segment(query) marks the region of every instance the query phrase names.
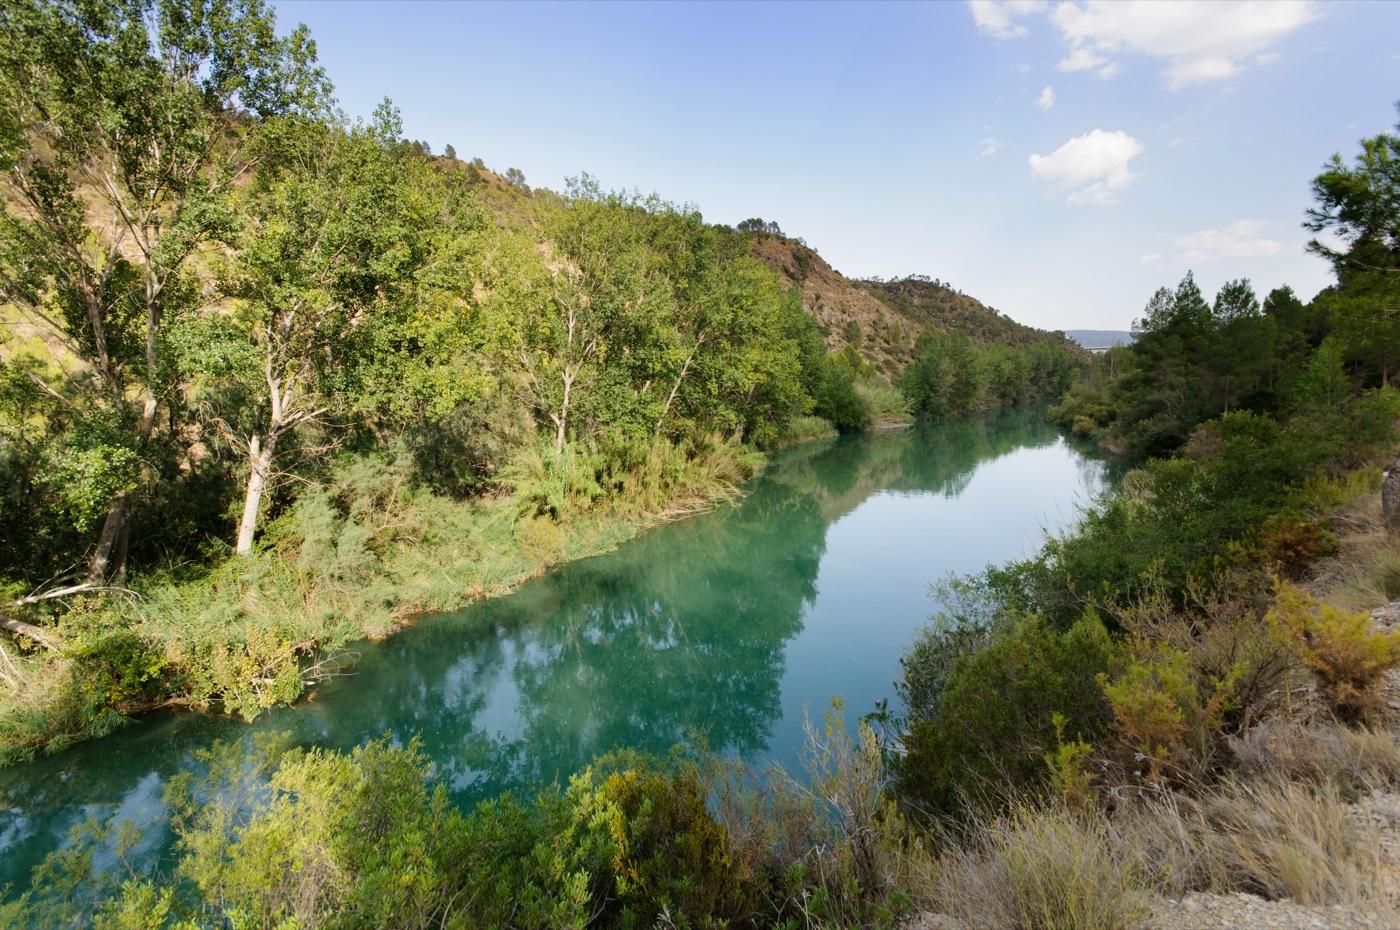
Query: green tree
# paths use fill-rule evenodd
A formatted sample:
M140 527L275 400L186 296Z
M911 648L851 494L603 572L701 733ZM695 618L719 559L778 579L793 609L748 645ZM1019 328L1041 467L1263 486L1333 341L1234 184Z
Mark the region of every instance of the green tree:
M546 222L556 256L550 271L546 298L517 308L526 314L514 327L520 338L517 356L526 403L553 426L553 450L561 454L569 437L592 433L590 417L602 413L613 423L641 428L628 368L645 360L630 359L625 346L645 347L644 330L666 317L664 289L648 269L637 223L632 223L619 197L601 194L589 179L582 180L569 200L552 210ZM583 430L578 422L580 407L584 415Z
M1308 211L1306 227L1315 232L1331 232L1333 240L1313 239L1307 247L1333 264L1340 289L1338 329L1347 342L1350 356L1364 363L1379 376L1381 384L1388 384L1396 359L1400 359L1400 133L1400 125L1395 133L1383 133L1361 141L1361 150L1349 165L1336 153L1311 185L1317 205Z
M53 398L82 405L89 428L71 436L99 473L122 470L129 480L89 485L106 509L87 567L90 582L124 572L129 527L139 488L153 478L139 463L150 460L163 409L173 420L180 399L165 329L208 296L190 265L227 226L223 197L247 173L253 157L239 128L243 114L255 119L322 109L329 87L315 63L314 47L303 27L279 39L272 14L257 0L149 0L77 2L16 1L0 12L0 151L6 195L0 230L0 295L53 340L76 370L58 383L39 367L18 361L28 379Z
M983 367L971 341L962 333L933 333L922 338L917 356L901 376L900 385L916 416L929 419L939 419L966 413L976 409L984 375Z
M236 300L232 319L254 351L244 357L257 363L235 373L243 379L249 404L233 416L220 419L240 448L246 449L248 474L235 551L251 552L263 496L274 473L279 446L288 433L351 405L341 394L343 371L357 363L357 350L373 342L369 335L394 302L403 298L413 274L425 261L434 204L418 190L397 149L398 115L385 103L372 124L344 128L328 122L295 118L272 121L260 130L262 159L250 191L241 205L235 255L227 279L227 290Z

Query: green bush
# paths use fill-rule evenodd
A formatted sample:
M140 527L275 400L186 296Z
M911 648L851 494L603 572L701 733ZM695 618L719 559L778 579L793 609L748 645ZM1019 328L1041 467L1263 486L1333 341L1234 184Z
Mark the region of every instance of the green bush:
M1047 776L1045 757L1065 738L1094 741L1110 721L1109 709L1096 679L1109 668L1116 649L1100 619L1088 612L1062 634L1040 618L1027 616L991 633L986 642L953 658L930 716L910 716L903 737L903 751L894 758L895 790L906 809L924 815L959 812L969 804L1003 800L1004 795L1042 785ZM922 693L932 689L919 678L927 666L915 661L905 665L904 693Z
M845 433L858 431L868 426L871 418L871 410L856 388L855 375L843 361L834 357L828 357L824 364L821 381L814 393L814 413L830 422L840 432Z
M95 702L116 708L147 703L169 692L163 676L167 668L165 657L133 631L117 629L77 637L68 645L68 652L75 662L76 677Z
M1210 587L1233 567L1254 564L1270 545L1282 546L1281 556L1295 560L1306 555L1288 551L1295 545L1320 554L1327 546L1325 534L1297 540L1269 539L1266 522L1276 514L1289 514L1304 500L1306 484L1334 462L1325 449L1312 442L1307 428L1283 427L1267 417L1238 411L1201 426L1178 458L1150 461L1127 475L1115 491L1086 508L1076 530L1048 540L1038 556L989 570L984 579L986 594L997 605L1014 611L1040 613L1061 629L1075 620L1086 604L1128 604L1159 587L1178 601L1193 584Z
M553 855L550 878L561 888L588 890L581 915L594 927L651 928L665 915L678 927L718 926L749 914L755 907L754 884L746 864L731 854L725 830L708 811L705 790L694 773L667 774L642 764L609 771L607 763L590 767L572 778L564 797L564 823L549 844Z
M8 903L0 893L0 926L88 926L150 930L361 928L520 930L642 929L661 925L692 930L738 925L758 912L757 886L744 856L732 850L726 828L711 814L698 770L668 771L633 753L605 757L572 778L566 790L549 789L527 804L506 795L483 803L466 816L454 807L416 740L400 748L381 738L348 752L287 749L285 736L270 736L249 747L219 744L198 754L202 776L176 775L167 790L175 857L173 870L162 876L93 867L94 857L114 848L120 859L141 840L131 828L94 824L75 834L73 845L53 854L36 872L34 892Z
M828 438L837 435L837 431L831 423L822 417L813 415L793 417L788 423L782 440L783 444L794 444Z

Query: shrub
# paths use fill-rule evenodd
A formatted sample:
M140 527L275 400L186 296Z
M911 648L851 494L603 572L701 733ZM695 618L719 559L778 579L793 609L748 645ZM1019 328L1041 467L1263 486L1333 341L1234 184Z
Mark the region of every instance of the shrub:
M908 422L912 419L909 402L898 389L876 374L856 383L856 390L866 408L870 411L870 421L877 423L895 423Z
M837 435L837 430L830 422L819 416L799 416L793 418L788 422L783 439L783 443L792 444L827 438Z
M828 357L823 364L821 381L814 391L814 413L828 421L841 433L856 432L870 425L871 410L856 388L854 373L840 358Z
M644 928L655 926L663 914L683 926L702 927L748 915L754 907L754 888L746 863L733 857L724 828L709 812L703 787L695 774L669 775L644 766L633 765L613 772L594 765L573 777L565 794L565 824L552 842L553 878L567 886L576 882L587 889L586 907L582 914L590 925Z
M1109 723L1109 709L1095 677L1108 670L1115 648L1098 616L1088 612L1066 632L1058 633L1037 617L1021 619L991 634L986 643L954 659L945 684L939 689L933 716L910 716L902 741L902 751L894 760L896 793L906 808L922 815L957 812L992 791L1010 794L1041 785L1048 777L1044 757L1064 736L1093 742ZM921 667L906 664L905 691L917 693L928 689L916 679ZM1064 721L1057 737L1055 720L1057 713Z
M1320 521L1298 516L1277 514L1266 519L1259 531L1259 547L1262 560L1290 578L1299 578L1312 563L1323 557L1334 554L1338 549L1338 539Z
M827 871L849 875L854 881L857 895L864 897L882 890L885 883L880 860L880 820L884 810L882 795L885 777L881 747L871 727L862 721L858 741L853 740L845 726L842 701L836 700L824 716L824 726L820 732L809 719L804 721L805 745L802 761L806 774L805 788L823 801L826 809L819 813L832 819L838 838L836 867Z
M133 631L117 629L95 632L77 637L67 646L76 666L77 678L91 695L95 703L117 708L139 705L155 699L165 693L167 686L163 679L167 664L165 658Z
M1158 584L1129 606L1110 608L1121 629L1139 643L1156 643L1185 655L1193 678L1198 684L1231 681L1230 700L1219 708L1218 725L1225 734L1238 733L1275 709L1297 666L1296 660L1269 632L1262 618L1272 596L1267 581L1256 573L1234 572L1216 579L1210 591L1194 583L1174 600Z
M526 517L521 520L517 532L522 552L531 560L541 565L550 565L558 560L565 538L565 531L551 517L535 515Z
M951 675L957 667L959 661L985 647L991 638L990 622L984 618L963 618L945 614L938 617L917 632L914 642L901 658L901 677L896 683L896 689L911 719L931 719L936 717Z
M1055 730L1056 744L1054 750L1044 757L1049 770L1049 783L1052 794L1057 797L1074 810L1086 810L1094 801L1092 785L1094 775L1086 769L1095 747L1080 739L1066 740L1064 734L1066 721L1062 714L1057 713L1051 718Z
M181 858L177 873L197 891L200 898L239 926L389 926L427 929L447 905L459 880L461 820L437 786L416 741L401 749L376 739L346 754L320 750L282 752L272 745L250 758L226 747L205 756L210 774L200 786L186 776L172 780L168 793Z
M1386 673L1400 665L1400 632L1378 632L1366 613L1345 613L1316 600L1295 586L1282 581L1278 586L1276 602L1268 614L1270 626L1281 640L1313 674L1320 694L1344 722L1359 722L1383 706L1381 689Z
M1166 643L1145 641L1134 638L1127 643L1127 661L1114 675L1101 675L1099 680L1114 714L1116 731L1147 765L1145 776L1150 783L1160 780L1166 772L1176 778L1192 779L1203 772L1213 754L1213 745L1218 740L1220 722L1234 691L1235 675L1209 682L1198 680L1186 653Z
M926 835L912 826L883 793L886 775L881 744L871 727L863 721L855 737L847 730L839 698L825 715L822 727L804 721L803 778L776 767L759 777L737 764L709 757L708 768L717 814L726 827L735 856L752 865L767 905L756 925L833 927L884 926L931 885L934 866Z

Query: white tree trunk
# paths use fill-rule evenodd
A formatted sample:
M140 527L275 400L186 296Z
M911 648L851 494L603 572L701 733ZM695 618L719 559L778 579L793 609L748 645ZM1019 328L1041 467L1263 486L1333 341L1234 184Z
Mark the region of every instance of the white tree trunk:
M567 369L563 376L563 396L559 415L552 418L556 425L556 433L555 448L556 454L561 454L566 436L566 429L573 376Z
M260 505L270 475L276 436L273 432L264 445L261 437L255 434L249 441L249 459L250 471L246 490L245 501L236 544L236 553L240 555L250 554L257 528Z
M1399 454L1389 468L1384 471L1381 494L1382 522L1388 532L1400 535L1400 456Z
M694 358L704 343L705 337L703 332L685 360L665 402L662 412L655 424L654 435L660 435L663 424L676 397L683 381Z

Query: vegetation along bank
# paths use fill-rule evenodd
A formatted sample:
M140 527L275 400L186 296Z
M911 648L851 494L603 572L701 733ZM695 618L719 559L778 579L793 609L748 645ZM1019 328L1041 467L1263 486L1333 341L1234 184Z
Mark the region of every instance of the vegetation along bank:
M798 436L907 417L956 415L1050 395L1066 428L1133 459L1135 471L1032 557L947 583L949 606L908 650L898 685L903 703L848 732L839 712L812 726L805 772L764 777L691 749L659 761L621 750L542 793L455 810L419 747L374 740L352 752L216 746L168 792L175 860L157 874L92 866L138 840L98 824L39 868L33 891L0 902L0 925L122 927L1125 927L1170 925L1174 908L1227 895L1322 922L1393 927L1397 905L1385 823L1400 784L1392 674L1399 665L1400 536L1381 499L1382 469L1395 458L1400 395L1390 383L1400 346L1399 135L1382 133L1313 179L1315 250L1333 262L1337 283L1306 304L1283 288L1260 299L1242 279L1207 300L1191 277L1151 297L1133 342L1091 361L1053 335L1028 333L936 281L848 282L769 222L713 227L693 211L579 182L559 195L406 142L389 106L365 125L336 116L308 34L279 39L258 4L160 5L158 53L139 5L15 3L0 13L0 129L7 183L0 261L7 319L0 441L6 599L0 730L10 758L109 728L129 709L172 699L247 713L294 697L337 646L391 628L406 612L446 608L730 493L757 465L754 452Z
M347 662L349 642L384 635L414 615L501 593L555 564L608 549L647 525L731 498L776 444L909 419L909 403L890 379L936 339L958 339L964 353L989 352L985 381L926 381L914 408L946 390L948 415L1044 397L1047 370L1065 383L1083 355L1060 337L1018 326L938 283L909 281L927 292L927 307L882 303L879 285L844 280L808 249L758 220L730 229L658 198L605 191L585 176L558 194L402 138L398 114L387 102L365 123L341 115L305 29L277 38L271 13L259 4L28 3L8 7L0 21L4 184L0 253L0 539L0 763L106 732L143 708L176 703L252 717Z

